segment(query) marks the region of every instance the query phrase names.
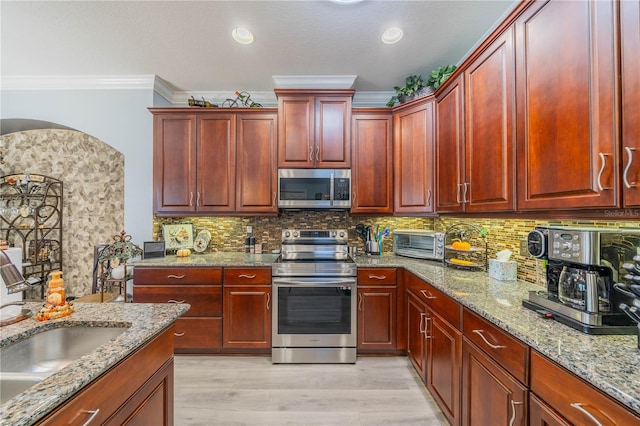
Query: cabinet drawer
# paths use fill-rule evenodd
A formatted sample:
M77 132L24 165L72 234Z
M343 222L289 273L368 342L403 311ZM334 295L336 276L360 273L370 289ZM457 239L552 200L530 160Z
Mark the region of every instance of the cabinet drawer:
M357 279L358 285L374 285L378 284L383 285L396 284L396 274L397 270L394 268L359 268L357 272Z
M522 383L527 384L527 378L529 351L529 347L511 336L494 325L464 308L463 315L463 332L466 337L489 355L516 378Z
M188 303L192 307L182 316L191 317L201 317L222 316L222 285L216 285L209 286L201 285L174 286L170 285L146 286L134 285L134 301L137 303Z
M177 318L174 328L174 345L176 350L183 349L212 349L221 348L222 344L222 318Z
M594 418L604 426L640 424L640 418L624 407L594 387L568 371L534 351L531 353L531 390L571 423L576 424L595 424Z
M259 284L271 284L271 268L224 268L224 284L248 284L252 285Z
M134 273L134 284L148 284L152 285L175 284L222 284L222 268L206 268L184 267L179 268L175 267L168 268L143 267L136 266Z
M442 292L420 279L416 279L409 282L409 290L416 296L425 303L435 312L457 329L461 331L461 305Z

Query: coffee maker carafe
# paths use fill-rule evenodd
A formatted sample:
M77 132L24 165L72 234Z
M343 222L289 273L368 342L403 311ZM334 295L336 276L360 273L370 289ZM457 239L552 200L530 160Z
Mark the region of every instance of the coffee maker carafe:
M610 299L610 291L612 284L610 276L611 272L606 270L606 268L586 267L582 267L577 265L561 264L561 270L558 283L558 298L560 302L567 306L591 313L607 313L611 312Z

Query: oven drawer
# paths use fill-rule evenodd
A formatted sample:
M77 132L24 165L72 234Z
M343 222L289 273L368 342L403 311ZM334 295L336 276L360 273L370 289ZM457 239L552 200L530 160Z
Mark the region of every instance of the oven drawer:
M134 284L158 285L173 284L222 284L222 268L170 267L172 268L152 267L144 267L136 266L134 276Z
M224 268L224 284L248 284L252 285L259 284L271 284L271 268Z
M396 285L396 274L397 270L394 268L359 268L357 272L358 285Z

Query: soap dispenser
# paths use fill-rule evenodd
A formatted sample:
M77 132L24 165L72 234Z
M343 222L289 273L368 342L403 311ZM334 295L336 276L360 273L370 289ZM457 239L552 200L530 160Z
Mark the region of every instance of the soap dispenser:
M61 277L63 271L53 271L49 274L51 278L49 282L46 300L48 305L53 306L60 306L66 304L65 295L64 281Z

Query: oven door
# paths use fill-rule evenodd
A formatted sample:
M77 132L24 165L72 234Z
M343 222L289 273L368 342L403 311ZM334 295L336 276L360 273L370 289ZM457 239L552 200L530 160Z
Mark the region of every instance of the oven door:
M272 347L304 348L355 347L357 343L356 310L356 301L357 291L355 278L298 277L292 278L277 278L273 277Z

